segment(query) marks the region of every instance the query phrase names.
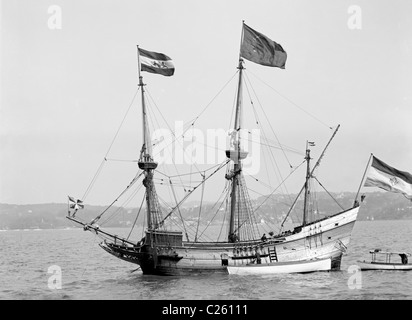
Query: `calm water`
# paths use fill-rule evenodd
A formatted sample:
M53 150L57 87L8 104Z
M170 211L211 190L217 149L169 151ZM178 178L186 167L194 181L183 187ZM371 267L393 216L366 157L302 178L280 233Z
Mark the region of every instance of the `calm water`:
M80 229L62 230L50 230L0 231L0 299L131 299L146 300L193 299L197 300L278 299L329 299L334 300L351 299L412 299L412 271L364 271L354 280L355 274L350 267L358 260L369 259L369 250L375 248L398 250L412 252L412 221L377 221L365 222L356 222L348 252L343 258L341 271L304 274L241 277L234 275L219 275L180 277L143 276L140 271L133 272L137 266L118 259L110 255L98 246L100 239L91 233ZM48 285L52 266L61 267L62 283L61 289L50 289Z

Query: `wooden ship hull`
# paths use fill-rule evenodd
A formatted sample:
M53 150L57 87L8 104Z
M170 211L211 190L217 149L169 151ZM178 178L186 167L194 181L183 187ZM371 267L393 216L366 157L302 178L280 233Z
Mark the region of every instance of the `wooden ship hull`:
M144 244L135 246L119 242L119 243L105 241L101 243L101 247L118 258L138 264L144 274L161 275L184 275L204 273L214 273L218 272L227 273L227 266L240 266L256 262L259 255L262 264L281 262L304 261L310 259L331 259L331 270L340 270L342 256L349 244L351 235L357 216L359 207L355 207L322 220L311 223L301 228L295 228L295 231L287 235L274 237L265 241L258 240L254 241L244 241L232 243L224 242L190 242L182 241L182 234L178 232L156 231L147 231ZM171 240L175 244L170 246Z

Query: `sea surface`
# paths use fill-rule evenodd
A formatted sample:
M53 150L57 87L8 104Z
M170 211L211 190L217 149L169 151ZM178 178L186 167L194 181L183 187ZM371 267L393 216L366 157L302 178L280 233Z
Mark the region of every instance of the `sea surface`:
M402 221L356 221L348 251L343 257L341 271L263 276L243 276L222 274L181 277L167 277L143 275L135 265L115 258L99 247L100 238L90 232L85 232L81 229L39 230L16 230L0 231L0 299L5 300L64 300L68 299L83 300L131 299L138 300L262 300L284 299L289 300L302 299L339 300L379 299L408 300L412 299L412 271L359 271L356 266L358 260L370 260L369 250L376 248L412 252L412 220Z

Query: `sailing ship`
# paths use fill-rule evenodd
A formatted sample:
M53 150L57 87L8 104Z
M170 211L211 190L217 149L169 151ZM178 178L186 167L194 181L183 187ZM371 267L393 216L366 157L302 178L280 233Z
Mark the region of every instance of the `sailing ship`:
M143 142L138 163L139 171L128 187L141 178L145 192L142 204L145 203L146 219L144 234L138 242L126 237L120 237L102 228L97 223L106 211L105 210L90 222L86 222L76 216L77 211L82 208L84 201L70 198L68 219L83 226L84 230L92 231L104 239L100 244L101 248L118 258L138 265L143 274L160 275L187 275L205 273L228 273L227 268L253 263L258 256L260 264L280 263L285 265L313 260L331 260L328 269L339 271L342 257L349 245L352 231L358 214L359 206L357 199L349 207L313 220L309 219L311 193L310 189L311 181L315 178L314 174L339 127L336 128L314 166L311 165L311 146L315 145L307 140L303 164L306 168L303 185L283 221L281 227L303 194L302 222L291 230L286 231L281 228L278 234L270 232L270 237L262 236L260 225L256 218L257 210L250 199L243 169L243 162L249 154L243 147L240 132L243 127L243 93L245 65L245 59L258 64L284 69L287 55L282 46L246 25L243 20L239 59L237 69L238 76L234 120L230 146L225 152L226 160L208 175L202 175L203 179L165 212L165 206L161 206L154 181L158 165L153 155L151 133L148 119L146 89L140 72L145 71L169 76L173 74L174 68L170 58L166 55L138 48L139 89L141 94L141 104L143 135ZM225 167L227 172L221 179L225 181L227 194L225 198L226 210L217 210L226 214L223 223L227 223L227 232L223 240L219 238L203 240L198 234L190 239L184 225L179 230L175 225L178 219L174 219L172 224L167 222L174 216L180 214L180 208L194 190L199 189L214 175ZM199 202L199 216L203 205Z

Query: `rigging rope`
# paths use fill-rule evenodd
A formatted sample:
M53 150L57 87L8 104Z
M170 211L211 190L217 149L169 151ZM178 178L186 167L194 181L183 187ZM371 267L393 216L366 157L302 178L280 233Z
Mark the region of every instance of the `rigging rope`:
M191 122L194 124L198 119L208 108L212 103L220 94L233 79L237 74L239 71L237 70L233 75L224 85L220 90L212 99L200 113L199 115L194 118Z
M334 129L310 113L288 98L275 89L270 85L258 77L252 72L249 70L248 72L250 73L257 79L263 83L275 92L284 99L307 114L308 115L323 125L330 129Z
M270 197L270 196L274 194L277 190L291 175L302 165L307 161L304 160L301 164L291 171L287 177L281 182L277 188L273 190L271 194L269 194L266 198L254 211L255 213Z
M141 206L140 204L139 210L136 216L135 221L134 221L131 229L126 239L127 240L129 240L129 236L130 237L133 230L136 224L137 220L139 216L144 202L146 197L146 193L145 193L143 198L142 201Z
M105 158L106 161L121 162L137 162L140 160L133 160L119 159Z
M99 174L102 169L104 162L107 161L107 157L113 145L128 114L131 108L139 90L139 87L138 87L131 101L123 118L109 147L100 165L91 182L87 188L82 198L83 202L85 200L92 188Z
M106 158L104 158L100 164L91 182L87 188L82 198L82 199L84 202L86 198L91 190L92 187L97 179L97 178L101 171L106 160Z
M105 155L105 159L106 158L110 151L117 137L124 122L132 106L137 94L139 90L139 86L135 93L133 97L131 102L130 103L125 115L124 116L121 122L113 139Z
M158 108L156 103L151 95L149 90L146 90L149 97L153 103L158 112L162 118L166 125L169 129L174 139L172 142L172 144L176 141L181 145L184 152L186 152L180 142L176 136L174 132L171 128L169 124L164 117L159 108ZM178 172L176 164L173 160L172 163L176 171L177 172ZM156 117L155 116L156 124L157 122L159 129L160 127L159 122L158 122ZM173 159L173 155L169 154L172 160ZM167 145L166 148L169 152L169 149ZM149 116L151 115L149 112ZM167 170L166 167L165 170Z
M267 138L265 135L263 138L266 142L267 143L262 143L262 142L250 139L246 139L244 138L242 139L253 143L257 143L263 146L281 150L286 150L289 152L304 156L306 154L305 153L294 148L288 146L282 145L276 146L278 145L274 145L272 140ZM252 132L248 131L249 135L253 137L254 136Z
M342 210L344 210L343 205L342 207L339 203L329 192L320 182L315 176L312 176L319 184L327 193L338 205Z
M122 191L118 197L105 209L102 213L92 220L90 224L92 225L98 221L103 215L105 213L113 206L115 202L117 202L120 197L137 181L144 172L143 170L140 174L139 174L134 178L133 179L126 188L126 189Z
M219 197L218 199L212 207L211 210L215 207L218 202L219 204L221 197L222 199L222 195L225 195L225 197L216 211L214 215L210 220L199 236L199 238L202 237L202 236L207 229L215 218L219 212L222 206L225 202L228 197L229 197L229 193L227 191L227 185L226 185ZM219 239L221 234L221 231L223 227L223 222L221 228L219 235L217 239ZM224 215L223 220L224 222L225 217ZM228 210L224 210L226 215L226 211Z
M266 183L261 181L252 175L250 173L248 176L252 178L257 182L264 186L264 187L269 188L270 188L271 190L272 186Z
M194 241L196 242L197 240L198 230L200 222L200 217L202 209L203 202L203 198L204 194L205 185L203 182L201 192L201 198L199 207L199 211L197 223L196 232ZM202 176L204 181L205 178L205 173Z
M182 223L185 233L187 241L189 242L189 238L187 233L185 225L180 209L180 207L176 207L178 208L179 215L181 219ZM176 204L177 205L178 203L176 195L174 190L173 185L171 180L169 180L171 188Z
M173 219L170 219L169 222L170 223L177 227L179 229L186 233L187 233L187 238L189 238L188 236L194 237L195 233L194 229L189 224L188 226L184 225L178 224L178 222ZM165 208L166 206L169 210L173 208L160 197L159 196L159 200L164 204Z
M169 176L162 172L157 170L156 172L168 178L171 178L185 176L194 174L198 174L201 171L193 173L186 173L177 175ZM223 164L221 163L218 164L213 166L203 171L202 172L207 173L206 172L214 169L221 166ZM226 163L226 159L224 162Z
M236 75L238 71L236 71L233 75L224 85L219 91L197 116L190 121L188 122L192 124L186 128L183 132L182 136L184 136L189 129L192 128L195 123L200 117L209 107L213 102L220 94L233 79ZM150 93L149 90L145 90L152 101L154 105L162 117L168 127L174 138L169 145L168 145L164 148L168 148L170 144L172 144L177 140L178 140L173 130L172 130L160 111ZM176 164L173 162L174 165L177 172ZM200 172L199 167L198 169L196 165L196 169ZM175 175L175 177L179 177L181 175ZM172 177L174 176L169 176Z
M159 225L163 224L166 219L171 216L172 213L176 210L178 206L182 205L182 204L196 189L206 181L223 167L231 160L227 159L212 173L206 178L205 177L204 181L196 186L183 197L183 198L160 222Z
M247 74L245 72L246 78L248 80L253 92L255 95L259 105L260 106L267 121L268 122L272 132L276 139L278 143L281 148L282 152L288 163L291 168L292 168L292 166L283 148L282 149L282 145L279 140L272 126L264 109L261 104L259 99L251 83ZM251 99L250 95L246 81L245 80L245 85L250 98ZM266 139L267 141L265 132L263 131L265 139ZM279 173L280 171L278 167ZM280 173L281 179L282 177Z
M253 192L261 196L265 197L267 196L263 194L252 189L248 187L248 190ZM276 227L276 226L274 223L272 226L272 222L269 221L269 223L265 221L265 223L269 226L270 223L271 227ZM259 214L259 217L262 218L263 218L263 215ZM264 228L267 233L268 231L267 229L263 227L263 230ZM257 215L258 215L257 211L256 214Z
M136 190L120 205L114 213L105 220L99 224L103 225L105 224L115 217L120 211L122 209L127 205L129 204L129 203L136 195L140 190L142 186L142 184L140 184Z
M251 83L247 74L245 72L246 78L249 82L252 89L257 99L259 105L262 110L267 122L268 122L273 134L276 138L277 142L281 148L283 154L290 168L293 169L293 167L290 162L273 128L259 99ZM273 150L269 148L268 150L269 158L276 168L277 170L277 174L279 175L280 179L280 180L284 180L282 174L275 157L272 151ZM264 138L267 142L269 140L266 136L266 134L264 130L262 130ZM285 190L284 194L289 194L289 193L286 186L282 186ZM245 84L249 95L250 100L251 98L246 81L245 80ZM267 166L266 162L265 161L265 166ZM259 118L257 120L260 122ZM269 181L270 183L270 178Z

